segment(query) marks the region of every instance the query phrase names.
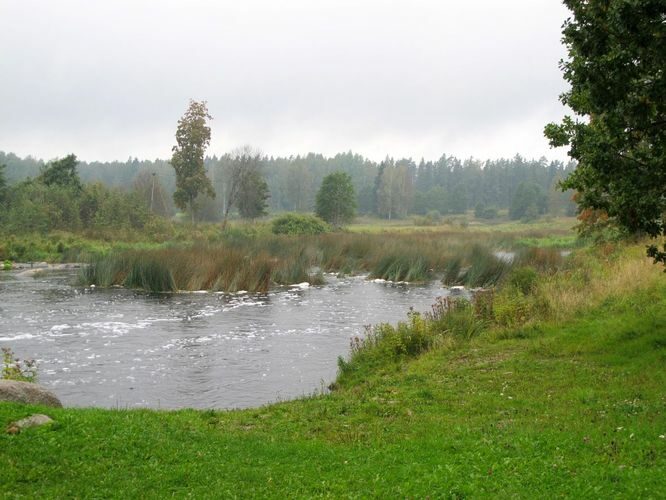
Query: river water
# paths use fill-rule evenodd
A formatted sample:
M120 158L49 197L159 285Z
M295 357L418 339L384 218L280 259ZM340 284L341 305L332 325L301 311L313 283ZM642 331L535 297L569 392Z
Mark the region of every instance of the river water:
M69 272L29 278L14 272L0 273L0 347L10 347L18 357L37 359L39 382L53 390L66 406L178 408L242 408L307 395L323 389L336 377L338 355L348 356L350 337L363 335L364 325L403 320L410 307L423 311L428 310L436 297L449 293L437 283L421 286L370 281L361 277L339 279L328 275L326 285L315 287L284 287L263 295L198 293L153 294L123 289L95 289L71 286L76 274Z

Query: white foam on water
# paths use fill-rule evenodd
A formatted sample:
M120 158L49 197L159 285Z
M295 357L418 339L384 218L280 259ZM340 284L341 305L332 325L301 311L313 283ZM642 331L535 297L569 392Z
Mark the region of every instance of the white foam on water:
M0 341L8 341L25 340L30 339L35 337L35 335L28 333L18 333L13 336L9 337L0 337Z

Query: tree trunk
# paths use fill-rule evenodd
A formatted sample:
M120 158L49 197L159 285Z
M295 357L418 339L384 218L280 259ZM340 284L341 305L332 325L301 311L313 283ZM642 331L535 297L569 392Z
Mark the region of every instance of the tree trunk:
M224 214L222 223L221 227L222 231L224 231L227 225L229 208L231 207L228 204L224 211Z

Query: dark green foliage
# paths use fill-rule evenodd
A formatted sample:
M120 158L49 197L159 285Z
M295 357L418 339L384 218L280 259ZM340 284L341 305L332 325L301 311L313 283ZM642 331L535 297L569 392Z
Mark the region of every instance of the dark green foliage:
M317 194L316 201L316 214L322 219L336 227L340 226L351 221L355 215L356 203L355 191L352 182L351 177L346 172L335 172L325 177Z
M204 153L210 142L211 133L206 121L211 119L205 101L199 102L190 99L188 110L178 122L176 134L177 145L172 148L173 153L171 162L176 174L176 190L174 194L174 203L181 209L189 208L191 215L191 220L194 221L195 201L199 194L203 194L212 198L215 194L210 180L206 175L204 164Z
M10 195L7 213L6 228L13 233L22 233L33 232L44 233L56 229L66 229L75 230L80 229L80 221L78 199L80 192L74 191L68 186L63 186L56 184L49 186L35 180L30 180L20 184L13 189Z
M93 227L110 228L142 229L150 218L149 210L136 193L126 193L118 190L101 188L98 192L98 199L92 204L97 206L93 222Z
M456 207L459 188L465 191L465 206L473 207L481 201L491 208L507 209L518 184L527 179L536 183L546 192L572 171L575 165L555 161L547 163L542 160L527 160L518 155L510 159L490 160L484 163L473 160L461 161L454 157L443 156L436 161L415 163L404 159L389 162L400 176L386 177L382 183L379 171L386 162L379 164L354 153L339 154L329 158L316 154L286 158L262 157L244 147L240 152L204 158L204 166L218 195L214 200L201 192L194 201L197 217L201 220L216 221L223 217L227 207L234 210L238 208L232 187L237 184L234 180L243 177L233 172L260 167L271 195L267 201L270 212L296 211L307 212L313 209L317 190L325 176L332 172L343 171L349 174L356 192L359 213L376 213L378 188L391 185L395 190L382 191L382 202L389 207L393 218L411 214L424 215L432 209L446 215L460 210ZM97 183L139 192L146 205L150 207L152 199L153 212L160 215L172 215L171 195L176 189L175 169L165 160L148 161L131 158L124 162L79 162L77 169L83 183ZM22 159L13 154L0 152L0 163L7 164L6 175L10 184L18 182L29 176L36 177L44 166L43 162L29 157ZM559 193L563 198L552 205L555 212L568 212L573 205L570 201L570 194ZM397 202L387 204L387 194Z
M484 202L479 202L475 208L475 217L481 219L486 219L490 220L498 217L498 211L496 207L486 206Z
M598 1L564 0L573 15L564 25L563 38L570 56L562 65L565 78L572 87L560 97L583 120L566 116L561 124L546 125L545 133L553 146L569 146L569 155L579 162L578 168L561 186L579 191L577 201L582 209L602 210L619 226L631 232L641 232L656 238L666 233L666 79L663 74L666 63L666 7L663 0L616 0ZM666 253L652 246L648 255L666 264Z
M304 235L312 235L324 233L330 230L328 225L322 220L315 216L307 214L302 214L288 213L279 216L272 221L271 226L271 230L273 234Z
M11 190L7 208L6 229L15 234L21 234L33 232L44 233L55 230L65 230L74 231L84 229L109 228L142 229L150 218L149 210L136 195L105 187L99 184L86 186L75 190L68 186L53 184L49 186L36 180L20 183Z
M34 180L29 179L5 191L5 204L6 215L5 220L6 228L13 233L34 232L44 233L54 229L67 229L78 230L81 225L79 210L79 199L81 195L82 187L77 171L77 163L76 156L72 154L62 159L53 161L41 169L41 174Z
M270 195L267 183L261 172L257 170L252 170L249 175L245 177L244 181L240 187L240 192L237 205L241 217L248 219L254 219L268 214L267 209L268 205L267 201Z
M38 180L47 186L58 186L71 189L78 192L82 187L81 182L77 170L78 160L74 154L70 154L64 158L50 162L42 170Z
M507 284L515 288L525 295L529 294L536 289L538 277L538 274L534 268L525 266L527 267L514 268L509 274L507 278Z
M521 182L518 186L515 194L512 200L509 212L509 217L514 220L524 220L528 221L536 219L540 215L546 212L547 204L547 196L538 184L529 182Z

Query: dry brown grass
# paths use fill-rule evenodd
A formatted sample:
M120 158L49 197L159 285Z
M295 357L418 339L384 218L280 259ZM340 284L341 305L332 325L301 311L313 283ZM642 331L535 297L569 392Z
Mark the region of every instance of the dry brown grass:
M551 318L558 321L568 319L575 315L598 306L602 302L611 297L626 295L636 290L648 288L664 278L662 270L653 264L645 254L645 245L618 246L614 245L606 245L593 249L583 250L573 257L573 261L567 269L549 276L540 285L540 293L548 301Z

